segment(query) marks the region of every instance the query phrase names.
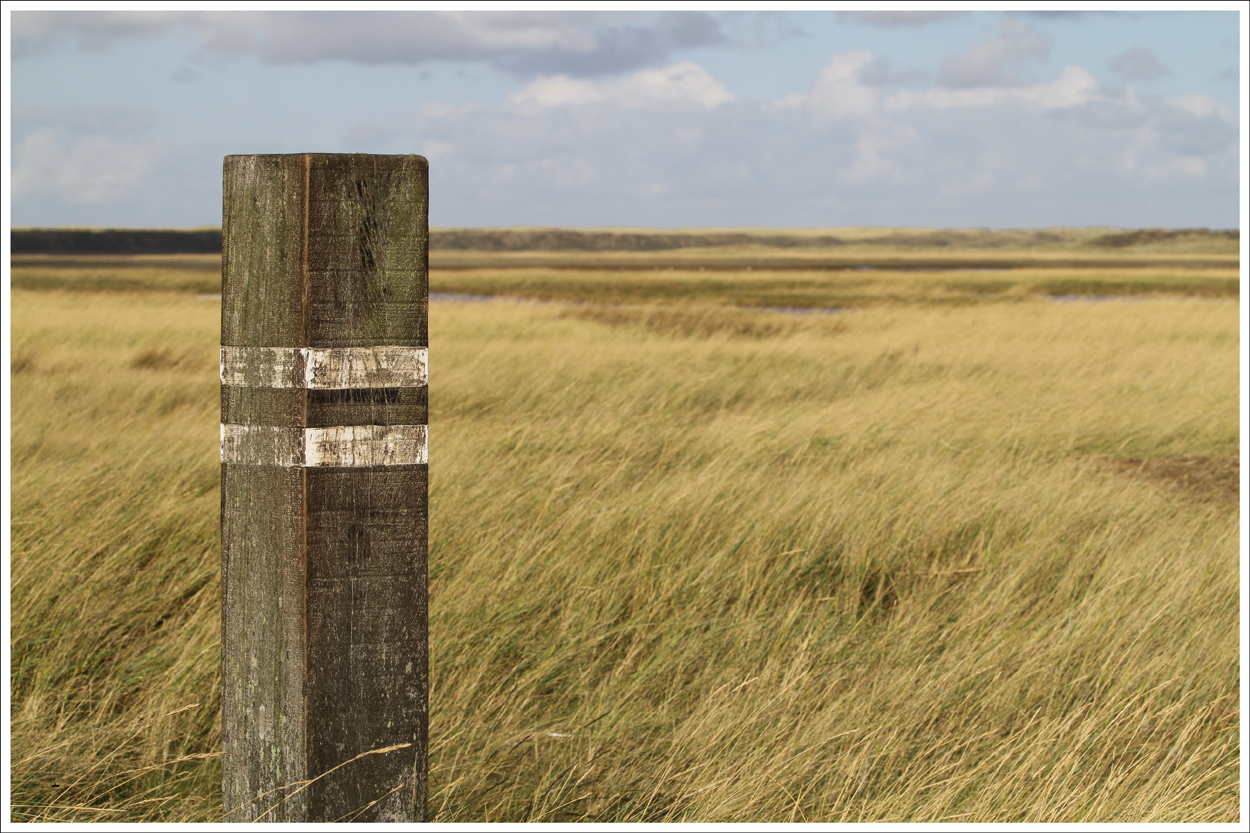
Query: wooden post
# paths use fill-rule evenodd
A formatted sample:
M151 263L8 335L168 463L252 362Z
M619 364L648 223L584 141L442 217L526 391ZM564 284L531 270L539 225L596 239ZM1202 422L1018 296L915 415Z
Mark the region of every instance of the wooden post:
M226 157L224 165L221 408L223 625L223 802L226 821L424 821L427 753L427 459L428 167L421 156L303 154Z

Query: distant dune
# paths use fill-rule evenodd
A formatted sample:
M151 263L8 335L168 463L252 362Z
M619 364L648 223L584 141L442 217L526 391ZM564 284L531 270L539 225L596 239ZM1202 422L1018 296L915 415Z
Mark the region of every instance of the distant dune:
M1238 230L1063 228L1034 230L849 228L845 229L700 229L678 230L622 229L511 228L507 229L431 229L431 251L528 252L644 252L699 248L760 247L783 249L831 249L848 245L897 248L998 249L1165 249L1192 252L1235 253L1239 244ZM209 254L221 252L221 229L65 229L29 228L11 230L12 254L123 255Z
M215 254L221 252L222 234L220 229L173 230L165 229L141 230L121 229L12 229L11 234L11 254L123 255Z

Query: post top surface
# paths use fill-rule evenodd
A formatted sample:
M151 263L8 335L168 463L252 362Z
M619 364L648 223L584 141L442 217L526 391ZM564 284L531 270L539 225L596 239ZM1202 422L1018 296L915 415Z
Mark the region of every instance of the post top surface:
M416 153L404 154L335 153L327 153L309 152L307 153L279 154L231 154L224 157L225 161L244 159L266 159L301 158L305 157L330 160L335 159L360 159L365 158L388 159L409 159L418 160L428 164L428 159Z

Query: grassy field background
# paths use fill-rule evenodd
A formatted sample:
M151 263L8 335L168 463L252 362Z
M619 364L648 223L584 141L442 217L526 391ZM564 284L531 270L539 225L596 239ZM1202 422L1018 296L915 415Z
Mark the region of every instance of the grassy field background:
M431 817L438 821L1236 821L1239 804L1238 308L1235 260L1216 269L1153 266L944 272L737 269L438 268L432 272L431 337ZM12 797L14 820L209 821L220 818L217 261L171 258L12 264ZM756 307L853 307L835 314L788 314ZM950 288L963 279L1008 282L1001 291Z

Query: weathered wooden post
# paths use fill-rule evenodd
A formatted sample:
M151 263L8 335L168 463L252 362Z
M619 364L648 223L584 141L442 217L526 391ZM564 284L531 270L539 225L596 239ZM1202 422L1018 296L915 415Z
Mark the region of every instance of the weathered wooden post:
M224 165L221 408L223 627L223 801L226 821L424 821L427 753L427 459L428 167L420 155L301 154L226 157Z

